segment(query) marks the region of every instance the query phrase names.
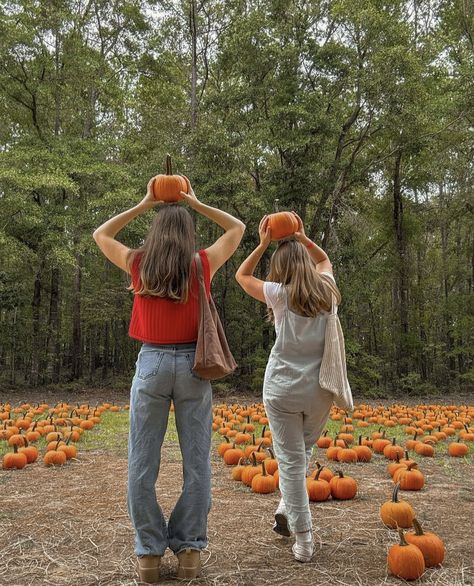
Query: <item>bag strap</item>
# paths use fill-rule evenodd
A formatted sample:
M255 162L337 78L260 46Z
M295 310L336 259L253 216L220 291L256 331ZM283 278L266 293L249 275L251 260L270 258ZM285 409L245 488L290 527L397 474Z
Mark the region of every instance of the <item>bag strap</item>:
M337 315L337 310L338 306L336 302L336 298L334 294L334 293L331 292L331 308L330 315ZM326 274L322 273L320 276L324 278L328 283L330 278Z
M196 274L198 282L200 295L204 290L204 297L207 299L204 280L204 274L203 269L202 260L198 252L195 255Z

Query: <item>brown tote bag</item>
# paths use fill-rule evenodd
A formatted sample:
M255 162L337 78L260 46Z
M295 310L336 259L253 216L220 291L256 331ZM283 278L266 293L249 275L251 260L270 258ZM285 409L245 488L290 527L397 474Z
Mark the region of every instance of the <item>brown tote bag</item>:
M237 365L230 351L220 319L212 297L207 297L204 280L201 256L197 253L196 258L197 279L199 286L199 311L198 334L193 372L201 378L210 380L223 378L234 371Z

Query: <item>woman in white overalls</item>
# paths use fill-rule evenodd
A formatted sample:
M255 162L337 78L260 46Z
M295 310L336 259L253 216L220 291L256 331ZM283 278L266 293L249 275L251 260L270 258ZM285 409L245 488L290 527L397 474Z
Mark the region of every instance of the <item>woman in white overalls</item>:
M272 433L274 448L279 464L279 484L282 498L275 514L274 530L281 535L289 536L291 531L295 536L293 551L296 561L310 562L313 552L312 522L306 485L306 478L313 446L325 426L333 400L333 395L319 386L319 371L324 349L325 329L333 294L340 303L340 294L332 274L332 266L326 253L306 236L301 219L295 214L300 226L294 237L281 242L271 258L268 280L262 281L253 276L254 270L272 240L266 215L259 225L260 244L242 264L236 274L236 279L245 291L254 298L267 304L276 332L276 341L271 351L265 374L263 390L263 400Z

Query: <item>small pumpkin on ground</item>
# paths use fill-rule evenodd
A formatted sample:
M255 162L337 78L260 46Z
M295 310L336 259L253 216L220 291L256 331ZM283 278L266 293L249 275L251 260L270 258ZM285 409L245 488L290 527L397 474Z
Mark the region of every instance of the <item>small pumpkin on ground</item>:
M276 491L276 487L275 480L272 475L266 473L265 460L260 463L262 469L261 473L257 474L252 478L251 487L253 492L261 494L268 494Z
M352 477L348 476L344 476L343 471L337 471L335 476L330 481L331 494L334 499L341 500L348 500L354 498L357 493L357 483Z
M307 478L307 489L310 502L319 502L326 501L331 495L331 488L329 483L327 480L320 478L321 473L324 471L324 467L320 467L314 474L314 475Z
M423 555L426 567L432 567L440 564L443 562L445 554L445 546L443 541L435 534L431 532L424 532L416 517L413 521L414 532L405 533L405 537L407 542L416 546L420 549Z
M388 565L391 572L396 576L405 580L415 580L421 577L425 570L425 564L423 555L421 551L418 547L407 542L402 529L399 529L400 543L392 545L388 552Z
M20 469L24 468L27 464L27 457L25 454L18 452L18 447L15 443L13 446L14 451L5 454L2 461L2 469Z
M223 459L226 465L233 466L238 464L239 460L244 457L244 452L240 449L235 447L235 444L232 444L232 448L228 449L224 452Z
M394 482L399 482L401 490L421 490L424 485L424 477L421 471L417 469L416 464L410 464L405 468L401 468L395 472L393 478Z
M448 446L448 452L449 456L454 457L463 457L469 453L469 447L465 444L461 442L451 442Z
M415 512L412 507L408 502L402 500L398 500L398 494L400 487L399 483L397 483L394 488L391 499L383 504L380 509L380 516L384 524L388 527L395 529L399 527L406 528L410 528L415 517Z

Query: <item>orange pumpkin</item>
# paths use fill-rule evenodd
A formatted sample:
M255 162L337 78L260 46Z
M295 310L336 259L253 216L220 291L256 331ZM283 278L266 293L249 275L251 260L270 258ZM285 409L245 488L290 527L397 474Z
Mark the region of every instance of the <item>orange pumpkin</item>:
M416 580L425 572L425 564L423 554L417 546L407 543L404 535L402 529L399 529L400 540L400 544L396 544L391 546L388 553L388 565L392 574L405 580Z
M266 473L265 461L261 461L262 472L253 476L251 483L251 488L253 492L263 494L268 494L276 491L276 484L275 480L272 475Z
M389 527L395 529L399 527L406 528L412 527L412 524L415 517L415 512L409 503L398 499L398 493L400 486L397 482L393 491L391 500L388 501L383 504L380 509L380 516L384 524Z
M153 192L155 200L158 200L166 202L176 202L184 198L179 194L182 191L189 194L190 186L190 181L184 176L172 174L171 156L168 154L166 158L166 174L161 174L156 176L153 182Z
M417 519L413 519L414 532L406 533L405 536L407 542L418 547L421 551L423 555L426 567L432 567L440 564L443 562L445 554L445 547L443 541L435 534L431 532L424 532Z
M268 226L271 231L271 236L272 240L279 240L292 235L298 230L299 226L297 218L290 212L277 212L268 216Z

